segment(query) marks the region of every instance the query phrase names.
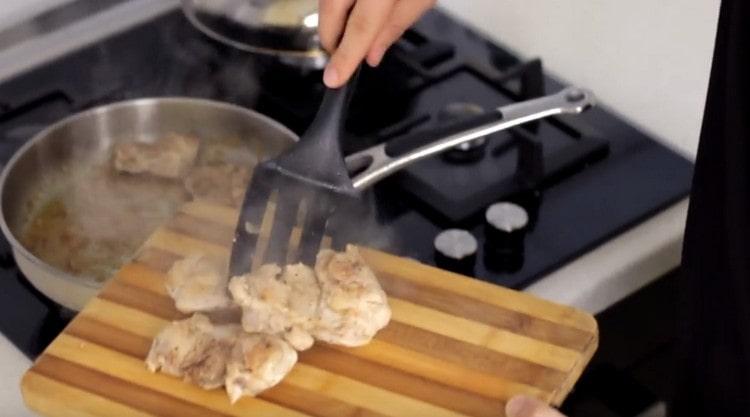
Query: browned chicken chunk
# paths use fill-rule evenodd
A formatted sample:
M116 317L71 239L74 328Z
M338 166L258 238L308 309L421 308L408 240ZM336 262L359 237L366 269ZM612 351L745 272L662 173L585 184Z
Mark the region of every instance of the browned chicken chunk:
M114 166L117 171L135 174L149 174L165 178L178 179L186 176L196 160L200 144L200 139L192 137L174 134L170 134L153 143L130 142L116 145L114 152Z
M205 312L230 307L230 301L227 286L228 279L226 271L218 262L203 255L194 255L175 262L167 273L166 288L168 293L173 299L178 310L184 313L197 312Z
M243 310L242 325L246 332L282 335L296 350L305 350L315 342L309 332L313 326L318 307L320 291L313 270L301 264L291 265L281 268L273 263L261 267L252 273L230 279L229 289L233 299Z
M368 343L377 332L388 324L392 315L385 294L372 270L365 264L356 247L348 245L345 252L336 252L329 250L322 251L318 254L315 270L321 289L321 297L318 320L312 334L316 339L330 343L348 346L360 346Z
M286 342L278 337L264 334L245 334L240 337L235 345L228 363L225 383L225 387L232 403L244 396L254 396L279 383L291 370L297 361L297 352Z
M185 187L194 199L203 200L215 203L237 207L241 205L247 186L250 180L250 169L230 164L221 164L196 167L185 180Z
M208 318L200 314L196 314L187 319L173 322L159 333L154 340L146 360L147 367L152 372L160 371L170 375L183 378L205 389L214 389L222 386L225 380L227 363L231 352L241 330L238 325L213 326Z

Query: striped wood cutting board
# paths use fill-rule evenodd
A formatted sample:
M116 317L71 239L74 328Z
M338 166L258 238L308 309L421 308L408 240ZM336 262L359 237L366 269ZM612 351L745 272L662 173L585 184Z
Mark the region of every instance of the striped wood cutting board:
M596 348L598 340L596 321L586 313L377 251L362 250L363 255L376 272L389 297L394 316L390 324L367 346L353 349L319 344L300 355L300 361L281 384L256 398L246 398L231 406L223 390L205 391L170 376L148 373L143 362L153 337L171 320L182 318L163 289L164 274L176 258L198 251L226 258L237 214L233 209L200 203L189 203L171 222L153 234L135 261L125 266L68 326L35 363L22 379L22 393L29 408L43 415L57 417L104 416L162 416L179 417L202 416L416 416L502 416L505 401L514 394L529 393L557 406L566 397Z

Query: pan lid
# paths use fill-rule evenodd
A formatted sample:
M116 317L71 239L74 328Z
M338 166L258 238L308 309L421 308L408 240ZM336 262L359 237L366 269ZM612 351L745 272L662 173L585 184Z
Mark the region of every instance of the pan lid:
M318 68L322 68L327 61L327 55L321 48L317 31L318 25L318 0L182 0L183 12L193 25L209 37L235 48L254 53L276 56L288 61Z

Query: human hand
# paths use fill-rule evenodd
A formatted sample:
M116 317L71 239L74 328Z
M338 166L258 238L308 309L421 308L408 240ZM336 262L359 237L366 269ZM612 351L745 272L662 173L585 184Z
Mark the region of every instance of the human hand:
M520 395L512 398L506 405L506 417L565 417L563 414L534 398Z
M425 12L434 5L436 0L319 0L319 29L321 45L332 55L324 73L324 83L331 88L336 88L346 83L364 58L370 66L377 66L390 46Z

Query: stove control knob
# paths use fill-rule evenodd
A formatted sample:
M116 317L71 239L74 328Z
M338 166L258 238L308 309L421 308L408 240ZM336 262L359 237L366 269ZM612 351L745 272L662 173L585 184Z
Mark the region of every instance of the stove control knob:
M529 222L529 215L523 207L512 203L502 202L494 204L487 209L485 215L485 227L484 264L489 270L512 273L519 271L523 267L524 259L524 240Z
M478 243L476 239L472 234L465 230L459 229L448 229L438 234L434 239L435 259L436 265L441 268L455 272L470 275L473 273L478 249Z
M502 202L491 205L485 212L487 245L495 252L522 252L526 229L529 222L529 217L527 211L522 207L513 203L505 202Z

